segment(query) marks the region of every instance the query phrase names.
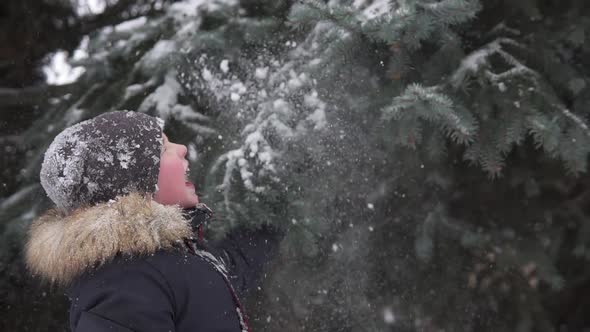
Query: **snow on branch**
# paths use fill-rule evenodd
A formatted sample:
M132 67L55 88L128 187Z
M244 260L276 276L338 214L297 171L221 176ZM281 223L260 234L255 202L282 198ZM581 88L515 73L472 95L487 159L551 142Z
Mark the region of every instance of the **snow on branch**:
M322 130L327 127L326 112L328 106L319 96L315 86L318 82L311 77L314 71L309 69L318 63L311 64L311 59L315 59L318 53L325 52L326 48L319 47L318 40L323 35L319 33L311 33L305 41L298 45L292 44L295 48L289 53L288 59L260 58L258 67L252 69L250 76L244 79L245 86L257 93L245 93L241 96L240 103L231 103L228 112L235 112L244 123L239 146L223 154L215 163L211 169L211 173L223 172L223 180L217 187L223 194L225 207L230 211L232 210L230 194L237 183L249 192L255 195L262 194L272 189L273 184L280 181L279 169L276 165L286 145L285 143L295 141L316 130ZM207 71L202 78L208 84L225 81L217 77L223 74L223 69L219 73ZM317 31L329 30L340 35L342 29L333 29L334 25L323 22L316 25Z
M481 7L478 1L468 0L443 0L438 2L424 3L419 3L416 5L432 13L443 22L447 22L452 24L456 23L460 23L473 18L481 8Z
M315 88L316 81L310 78L306 69L309 63L306 59L323 50L310 50L308 44L304 43L291 53L293 60L282 63L266 59L266 65L253 70L251 80L246 81L249 87L250 82L258 93L244 94L240 104L232 104L237 108L228 110L249 117L251 113L245 109L256 111L255 116L244 125L241 135L242 139L239 146L223 154L215 163L211 169L212 173L223 172L223 181L216 188L222 192L226 209L231 210L230 193L236 182L249 192L257 195L269 191L273 183L279 182L277 160L281 155L287 141L293 141L303 137L312 131L325 129L326 125L326 113L327 104L321 100ZM217 81L216 74L209 72L207 76L207 82Z
M504 50L502 45L511 45L522 48L525 46L509 38L498 38L466 56L450 78L450 83L454 88L458 88L465 82L468 77L476 75L478 73L483 72L485 77L493 84L498 84L504 80L515 76L528 74L535 82L539 74L535 71L525 65L519 60ZM491 56L498 54L508 65L512 66L512 68L502 73L494 73L487 69L492 67L490 60Z
M515 29L507 26L504 22L500 22L500 23L490 30L490 31L487 35L497 34L501 33L506 32L515 36L520 36L521 34L520 30Z
M178 97L183 93L181 84L177 80L177 74L175 70L171 70L166 75L163 83L147 96L137 110L143 112L147 112L152 109L156 109L157 115L166 121L172 117L182 122L193 129L195 132L204 136L208 136L218 133L215 129L193 122L196 121L209 121L208 117L194 110L191 106L179 104Z
M565 108L560 108L561 111L564 115L565 116L571 120L583 131L586 136L590 137L590 130L588 126L584 121L584 120L567 109Z

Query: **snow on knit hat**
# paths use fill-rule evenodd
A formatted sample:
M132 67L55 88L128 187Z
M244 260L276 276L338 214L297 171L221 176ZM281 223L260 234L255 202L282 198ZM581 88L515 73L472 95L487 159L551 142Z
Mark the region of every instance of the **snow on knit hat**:
M41 184L49 197L62 210L70 211L83 205L109 201L117 196L135 191L146 193L156 192L159 170L160 154L162 143L163 120L146 114L127 111L115 111L106 113L67 128L58 134L45 153L40 175Z

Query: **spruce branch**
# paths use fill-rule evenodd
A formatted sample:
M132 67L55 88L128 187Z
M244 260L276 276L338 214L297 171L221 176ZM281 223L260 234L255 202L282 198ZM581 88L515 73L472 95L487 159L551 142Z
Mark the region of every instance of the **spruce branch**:
M583 120L578 116L573 113L566 108L560 108L562 114L566 117L574 122L583 132L586 136L590 137L590 129L584 120Z
M0 107L24 106L35 105L45 105L49 99L62 96L69 93L72 94L82 93L81 88L75 83L69 83L71 84L59 85L46 85L32 86L18 89L14 88L4 88L0 87ZM27 108L27 110L32 110L32 108Z
M559 145L559 139L561 132L561 130L555 118L550 120L545 114L536 114L527 117L526 125L529 131L532 135L534 139L536 148L542 148L549 154L554 157L556 156L556 151Z
M590 129L584 120L563 106L553 88L544 81L540 73L506 50L507 46L515 47L525 52L529 51L526 46L510 38L500 37L478 49L464 58L449 80L450 86L455 89L461 87L467 79L475 78L496 87L491 93L507 93L520 99L510 103L496 102L500 111L490 119L490 114L482 110L478 115L482 119L482 126L488 127L493 126L498 116L505 125L495 127L495 133L489 133L483 144L491 144L494 150L486 151L474 145L466 154L466 159L477 162L494 176L503 165L501 158L512 150L514 144L518 145L522 143L526 134L532 134L536 148L543 148L547 154L564 162L568 173L575 174L585 171L587 155L590 151L586 146L590 136ZM501 72L493 72L493 60L501 59L509 68ZM546 114L548 109L558 111L552 114ZM568 122L578 129L568 128ZM482 139L480 133L478 141ZM498 98L494 95L489 98Z
M471 142L477 130L478 126L474 117L466 110L460 107L455 106L449 97L441 93L441 87L437 86L431 87L424 87L419 84L412 84L399 96L394 98L393 102L382 109L382 119L386 121L409 121L406 119L421 119L432 123L440 127L443 132L455 142L461 144L467 144ZM401 132L405 138L406 132L412 129L405 128ZM418 122L409 122L405 125L410 125ZM414 135L416 138L421 138L421 136ZM418 139L413 143L420 143Z
M336 5L330 6L316 0L302 0L294 6L289 17L292 24L314 24L323 20L330 21L351 32L362 33L361 22L355 17L355 12L346 7Z
M474 18L477 12L481 10L482 7L478 0L443 0L438 2L417 2L417 6L436 17L439 20L448 24L456 24L464 22Z
M475 76L481 72L485 72L484 76L493 84L498 84L507 79L520 75L529 74L534 80L539 76L537 72L524 65L523 63L503 49L503 45L510 45L525 49L523 45L512 39L508 38L498 38L473 52L464 58L459 66L451 76L450 81L451 85L455 88L459 88L470 77ZM512 66L512 68L501 73L494 73L488 68L492 68L490 57L497 54L508 64Z
M502 21L492 28L486 35L487 36L491 36L498 35L506 33L510 34L516 37L521 35L521 31L517 29L512 28L506 25L507 24L503 21Z

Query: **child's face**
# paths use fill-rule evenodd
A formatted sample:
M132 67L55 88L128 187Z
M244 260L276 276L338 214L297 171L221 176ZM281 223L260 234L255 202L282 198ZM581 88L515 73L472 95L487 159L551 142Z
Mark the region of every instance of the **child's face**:
M200 201L195 192L195 187L187 178L188 162L185 158L187 151L186 146L170 142L164 134L164 143L162 148L158 181L158 191L155 193L154 200L159 203L166 205L179 205L184 208L194 207Z

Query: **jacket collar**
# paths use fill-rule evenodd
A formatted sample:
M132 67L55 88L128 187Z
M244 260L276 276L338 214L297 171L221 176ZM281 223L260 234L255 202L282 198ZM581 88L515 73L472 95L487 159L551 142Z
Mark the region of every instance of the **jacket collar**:
M191 227L193 234L197 236L198 242L203 243L203 227L207 225L208 221L213 217L213 212L208 206L203 203L198 203L195 207L186 209L183 210L183 216L188 220L190 220Z
M119 253L134 256L151 254L160 249L170 248L181 243L184 239L192 236L190 221L185 218L181 209L177 206L165 206L139 194L135 193L119 197L115 201L98 204L90 207L80 208L64 215L55 210L50 210L31 224L26 245L26 262L32 273L52 282L62 285L70 284L75 278L94 267L101 265L111 260Z

